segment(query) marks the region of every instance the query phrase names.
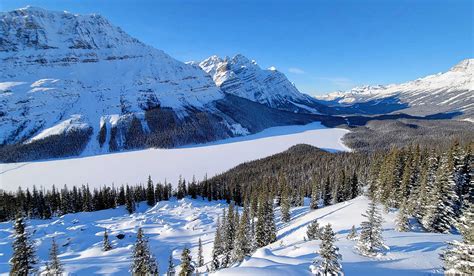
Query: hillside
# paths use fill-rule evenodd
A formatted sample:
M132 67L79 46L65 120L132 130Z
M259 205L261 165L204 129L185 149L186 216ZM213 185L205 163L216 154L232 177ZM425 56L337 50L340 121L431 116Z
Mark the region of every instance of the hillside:
M33 235L38 248L38 255L43 268L53 236L59 246L59 256L66 272L81 275L99 274L106 275L127 275L130 266L132 245L135 241L137 228L142 227L149 238L152 252L157 258L162 273L166 272L169 254L172 254L175 265L179 265L180 254L185 245L191 248L191 254L196 261L198 239L202 238L204 260L209 266L216 222L227 203L185 199L179 201L164 201L151 208L146 207L146 203L141 203L136 214L128 215L124 207L89 213L70 214L48 220L28 220L29 230L37 229ZM361 215L367 207L368 200L363 196L350 201L311 211L308 206L291 208L292 220L286 224L280 222L279 210L275 211L277 215L278 241L258 250L241 264L235 267L222 270L214 275L310 275L309 267L319 247L319 241L304 241L307 224L317 217L321 225L331 223L337 234L336 245L340 247L344 272L348 275L399 275L442 274L439 254L445 246L446 241L460 238L456 235L425 233L420 231L400 233L394 230L394 212L384 214L383 236L390 249L381 258L368 258L358 255L353 248L354 242L345 238L352 225L358 226L363 219ZM0 223L0 275L7 275L9 267L7 263L12 252L10 245L12 241L12 222ZM101 251L103 230L108 229L113 249L107 252ZM119 234L123 234L123 239L116 238ZM204 273L207 268L203 267L199 271Z

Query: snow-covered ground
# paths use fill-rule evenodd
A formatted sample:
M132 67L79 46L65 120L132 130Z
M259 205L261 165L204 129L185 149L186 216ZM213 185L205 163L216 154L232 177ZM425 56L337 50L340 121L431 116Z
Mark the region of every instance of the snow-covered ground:
M19 186L23 188L35 186L40 187L50 187L54 185L61 187L65 184L70 185L77 185L88 184L92 187L115 184L134 184L146 181L149 174L156 181L176 182L180 175L189 180L194 176L198 179L203 179L205 175L211 176L229 169L243 162L265 157L285 150L294 145L303 143L334 151L349 150L340 140L348 131L343 129L331 128L325 128L319 123L312 123L307 125L295 126L286 126L270 128L256 134L228 139L205 144L184 147L172 149L151 149L80 158L34 162L0 164L0 188L7 190L17 190Z
M226 204L221 202L185 199L178 201L174 199L168 202L161 202L149 209L143 202L135 214L129 215L123 207L89 213L68 214L62 217L48 220L31 220L27 222L37 244L39 258L42 263L47 259L51 238L55 237L59 245L60 258L67 272L79 275L105 274L110 275L128 275L132 247L138 227L142 227L150 241L151 249L159 261L161 273L165 273L169 255L172 251L175 264L179 264L179 256L184 245L191 247L191 255L196 258L198 238L202 239L206 264L211 260L212 244L216 221ZM363 218L360 214L366 210L369 201L364 196L350 201L312 211L307 206L292 208L292 220L286 224L280 222L278 208L277 213L278 241L256 252L239 266L219 271L216 275L309 275L309 266L316 255L320 241L304 241L307 225L316 217L322 226L331 222L338 239L336 243L342 255L342 265L346 275L425 275L442 274L439 255L448 240L459 239L456 235L437 234L420 232L408 232L402 233L394 231L394 221L395 213L384 213L383 237L390 248L382 257L376 259L363 257L357 254L353 247L355 242L345 239L352 225L359 226ZM11 246L13 229L11 222L0 223L0 275L7 274L9 269L8 261L12 252ZM114 249L108 252L101 252L101 241L105 227L109 230ZM125 234L124 238L119 241L116 234Z

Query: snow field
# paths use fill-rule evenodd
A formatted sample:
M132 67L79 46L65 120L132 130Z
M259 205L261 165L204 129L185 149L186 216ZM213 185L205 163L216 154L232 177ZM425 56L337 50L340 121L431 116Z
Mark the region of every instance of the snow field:
M124 207L88 213L69 214L61 217L48 220L27 220L28 228L36 242L39 258L43 265L47 259L52 237L55 237L59 248L59 256L65 267L66 272L76 275L129 275L130 258L138 227L142 227L149 240L150 246L159 263L161 273L166 273L168 255L172 252L175 265L179 265L180 254L185 245L191 248L192 261L197 259L198 239L202 239L204 258L206 263L210 262L216 221L218 217L227 206L224 202L185 199L164 201L150 208L143 201L133 215L128 215ZM342 265L346 275L442 275L442 263L438 255L445 247L445 241L461 238L457 235L438 234L419 232L398 232L394 230L394 220L397 212L384 213L383 236L390 249L384 255L377 258L362 257L354 248L355 241L347 240L346 236L353 225L359 226L369 202L366 197L359 197L353 200L311 211L308 206L291 208L292 220L288 223L281 223L279 215L279 208L275 209L278 233L276 242L258 250L239 265L219 271L213 275L310 275L309 266L316 256L320 241L304 241L307 225L314 219L318 219L321 227L330 222L337 236L336 244L340 249L342 256ZM12 222L0 223L0 275L7 275L9 268L8 261L12 253L11 247L13 228ZM114 249L107 252L101 252L103 229L107 229ZM118 233L126 236L121 240L117 238Z
M62 188L64 184L77 186L89 184L91 188L106 185L136 184L145 182L149 174L155 182L165 180L174 184L181 176L190 181L194 175L197 180L202 180L206 174L210 177L227 170L244 162L266 157L286 150L294 145L303 143L334 151L342 151L349 150L340 140L349 130L323 127L320 122L304 125L286 126L270 128L256 134L222 140L205 144L188 146L170 149L150 149L79 158L21 163L0 164L0 189L16 191L20 186L24 189L31 186L50 188L54 185Z

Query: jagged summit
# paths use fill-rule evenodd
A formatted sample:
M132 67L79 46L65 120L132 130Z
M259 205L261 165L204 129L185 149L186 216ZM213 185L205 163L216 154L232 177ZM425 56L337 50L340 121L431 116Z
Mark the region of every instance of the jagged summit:
M215 55L204 60L199 65L204 71L211 75L216 85L226 93L232 94L241 97L275 108L283 109L295 112L318 113L318 105L314 99L298 91L296 87L288 80L284 74L278 71L274 67L267 69L261 69L255 60L250 59L241 54L238 54L231 58L227 57L222 58Z

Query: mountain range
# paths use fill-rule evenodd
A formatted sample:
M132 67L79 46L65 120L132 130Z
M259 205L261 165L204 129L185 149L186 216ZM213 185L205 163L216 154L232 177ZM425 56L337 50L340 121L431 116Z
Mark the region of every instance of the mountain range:
M414 115L430 115L435 113L458 112L462 117L474 119L474 59L465 59L446 72L428 76L412 81L400 84L368 86L363 86L354 88L346 92L337 92L322 96L316 97L320 100L324 101L328 106L348 111L351 113L356 112L364 114L375 114L396 112Z
M180 62L162 51L147 45L132 37L100 15L81 15L64 12L50 11L34 7L0 13L0 150L0 161L9 162L81 155L92 155L117 151L151 147L174 147L187 144L200 143L258 132L272 126L309 123L313 121L334 120L339 124L345 124L347 118L333 115L378 114L401 112L418 115L457 111L466 114L472 114L474 107L472 60L463 61L446 73L427 77L406 84L357 88L345 93L340 92L317 98L301 93L284 74L273 68L263 69L253 60L239 54L231 58L212 56L200 62Z

